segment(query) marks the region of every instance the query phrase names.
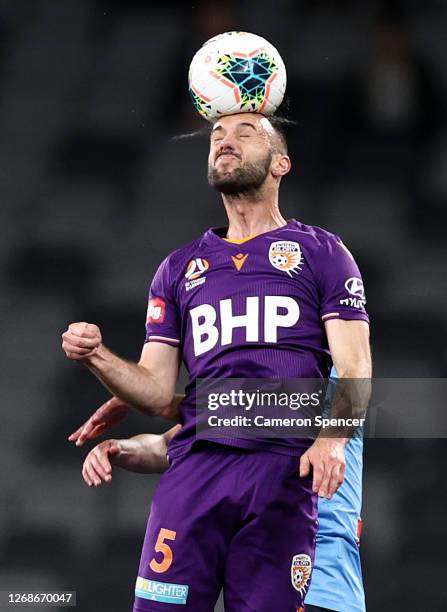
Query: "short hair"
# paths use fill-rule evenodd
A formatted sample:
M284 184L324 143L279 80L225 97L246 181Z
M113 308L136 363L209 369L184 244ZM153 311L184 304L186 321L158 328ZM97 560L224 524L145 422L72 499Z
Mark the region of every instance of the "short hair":
M278 152L285 155L288 153L288 148L286 132L286 126L294 125L294 122L284 117L280 116L273 115L268 117L269 121L273 128L277 137L277 143L272 143L274 148Z
M272 139L272 147L274 151L286 155L288 152L288 147L286 133L286 129L291 126L295 126L296 122L280 115L265 116L272 126L276 135L276 139ZM173 140L181 140L199 136L210 136L212 128L212 124L207 124L206 126L196 131L188 133L173 136Z

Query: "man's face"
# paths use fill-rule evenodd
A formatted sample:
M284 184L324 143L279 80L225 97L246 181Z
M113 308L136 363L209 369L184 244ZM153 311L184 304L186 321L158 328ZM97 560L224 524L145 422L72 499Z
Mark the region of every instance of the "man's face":
M269 174L272 158L271 134L273 129L268 119L259 114L253 113L242 113L234 115L223 117L213 125L210 141L210 150L208 162L208 183L222 193L228 195L240 195L256 192L264 183Z

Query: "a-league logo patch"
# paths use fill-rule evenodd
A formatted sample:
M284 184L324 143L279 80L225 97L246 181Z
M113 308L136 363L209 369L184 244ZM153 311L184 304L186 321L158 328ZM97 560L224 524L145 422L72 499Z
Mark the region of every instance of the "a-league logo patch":
M206 259L202 258L195 258L188 263L185 275L186 280L185 287L186 291L189 291L204 284L206 280L205 272L209 269L209 263Z
M195 258L188 263L185 275L185 278L190 281L194 280L198 278L205 272L209 269L209 263L206 259L202 258Z
M306 554L298 554L293 557L291 567L291 579L293 587L303 596L310 579L312 568L312 562L310 556Z
M302 254L300 246L297 242L289 241L278 241L271 243L269 251L269 260L272 266L277 269L285 272L291 277L293 272L297 273L299 271L302 260Z

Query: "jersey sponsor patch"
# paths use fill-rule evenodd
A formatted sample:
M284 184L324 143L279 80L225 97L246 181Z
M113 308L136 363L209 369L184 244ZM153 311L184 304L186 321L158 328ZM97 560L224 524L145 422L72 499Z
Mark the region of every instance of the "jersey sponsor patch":
M272 266L277 269L285 272L290 276L292 276L292 272L298 273L302 260L302 254L300 246L297 242L289 241L276 241L271 244L269 250L269 260Z
M166 310L166 305L165 301L161 298L158 297L149 299L147 314L147 323L163 323L165 318Z
M303 596L310 579L312 568L312 562L310 556L306 554L298 554L293 557L291 567L291 579L293 587Z
M365 295L363 281L358 277L350 277L345 283L345 287L350 294L362 299L364 299Z
M138 576L136 581L135 592L135 596L152 601L165 602L165 603L185 605L187 601L189 586L181 584L168 583L151 580Z
M278 343L278 330L293 327L298 323L300 316L300 308L296 300L288 296L264 296L262 309L259 296L246 296L245 311L236 315L234 311L234 304L232 298L220 300L218 310L211 304L202 304L193 308L189 312L191 323L195 358L213 349L220 342L221 346L233 344L233 331L238 328L242 328L245 332L245 342L261 342ZM263 313L263 324L260 325L261 313Z
M361 278L357 277L351 277L346 280L344 287L347 291L349 295L348 297L340 300L340 305L343 305L361 309L363 309L366 303L365 292L363 282Z

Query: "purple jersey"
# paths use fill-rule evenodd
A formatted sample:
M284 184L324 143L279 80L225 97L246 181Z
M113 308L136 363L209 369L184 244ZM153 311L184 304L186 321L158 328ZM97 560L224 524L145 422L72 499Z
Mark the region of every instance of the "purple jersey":
M284 226L242 241L225 240L226 229L210 229L197 240L169 255L161 264L152 282L149 298L146 342L157 341L180 347L189 376L185 399L180 405L183 427L169 445L169 456L177 456L188 451L194 441L196 421L195 398L195 383L196 379L251 378L326 378L330 372L331 360L323 321L333 318L368 321L365 305L365 294L359 270L352 256L338 237L320 228L306 225L292 219ZM246 440L237 438L226 441L235 446L299 455L303 452L303 445L282 440Z

